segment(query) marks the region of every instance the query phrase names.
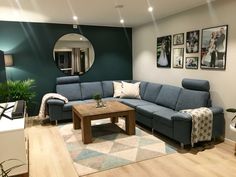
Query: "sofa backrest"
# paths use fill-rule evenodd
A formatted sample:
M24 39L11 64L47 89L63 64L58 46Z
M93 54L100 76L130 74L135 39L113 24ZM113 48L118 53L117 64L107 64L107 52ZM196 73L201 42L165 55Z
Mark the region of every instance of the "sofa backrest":
M146 85L145 91L142 98L143 99L147 101L149 101L154 103L162 87L162 85L160 84L148 82Z
M113 81L102 81L101 84L102 82L103 93L103 97L113 97L114 93Z
M155 101L158 105L160 105L170 108L174 110L176 106L177 101L181 90L181 88L179 87L168 85L163 85Z
M83 82L85 83L81 83L81 88L82 98L83 100L88 99L92 99L95 94L100 94L102 98L103 96L103 92L102 83L100 82Z
M79 82L80 81L79 76L67 76L63 77L58 77L56 80L56 92L66 97L69 101L80 100L81 100L81 90Z
M183 85L184 89L182 89L177 102L175 110L177 111L185 109L190 109L202 107L208 107L210 102L210 95L209 91L210 89L209 82L205 80L187 79L183 79L182 82L182 87Z
M208 105L209 96L209 92L201 91L192 90L186 89L182 89L177 102L175 110L177 111L185 109L192 109L202 107L207 107Z

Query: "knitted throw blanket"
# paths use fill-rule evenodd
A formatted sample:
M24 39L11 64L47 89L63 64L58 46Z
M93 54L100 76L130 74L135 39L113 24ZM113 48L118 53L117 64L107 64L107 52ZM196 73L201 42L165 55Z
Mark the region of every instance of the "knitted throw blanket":
M212 136L213 119L213 115L212 111L209 108L203 107L195 109L193 109L181 110L180 112L189 114L192 118L192 127L191 138L191 142L192 146L196 143L202 141L207 141L211 140Z
M46 109L47 105L46 104L48 99L53 99L51 98L58 99L59 99L65 102L66 103L68 103L68 99L65 97L59 94L55 93L48 93L44 95L42 99L40 108L38 118L43 119L46 117Z

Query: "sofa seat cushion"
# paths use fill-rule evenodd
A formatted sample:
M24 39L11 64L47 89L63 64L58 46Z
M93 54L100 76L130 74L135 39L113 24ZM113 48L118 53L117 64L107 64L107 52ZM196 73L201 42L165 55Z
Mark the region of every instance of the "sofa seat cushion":
M71 111L72 110L72 106L78 104L82 104L85 102L83 101L69 101L68 103L64 104L63 109L63 111Z
M155 102L159 105L163 105L162 106L170 108L174 110L176 106L177 101L181 90L181 88L179 87L168 85L163 85L157 98Z
M107 101L121 101L121 99L120 98L110 97L105 97L107 98L102 98L102 101L106 102Z
M85 83L81 83L81 87L82 97L83 100L90 99L92 99L95 94L100 94L102 98L103 96L103 91L101 82L83 82Z
M154 104L147 101L138 99L120 99L121 102L131 107L136 108L138 106L147 105Z
M157 105L153 103L149 103L151 104L141 106L137 106L136 109L137 112L142 114L148 117L153 117L153 113L159 111L161 109L165 108L165 107L158 105Z
M199 91L184 89L182 89L179 97L177 102L175 110L180 111L178 110L188 109L192 109L202 107L206 107L208 103L209 98L210 96L208 92L203 91Z
M157 121L159 123L164 124L170 127L173 127L173 122L171 118L173 114L174 116L175 112L176 114L177 112L169 108L162 107L162 108L158 110L159 111L153 113L153 117L154 121Z

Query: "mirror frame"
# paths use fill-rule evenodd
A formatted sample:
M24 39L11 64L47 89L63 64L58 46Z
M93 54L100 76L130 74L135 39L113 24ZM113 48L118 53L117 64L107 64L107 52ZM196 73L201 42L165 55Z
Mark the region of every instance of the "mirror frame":
M53 51L53 58L54 62L58 69L66 75L83 75L90 70L93 65L95 61L95 53L94 48L92 44L88 39L88 38L81 34L72 32L72 33L63 34L62 36L58 38L54 44ZM82 44L77 44L78 42ZM73 37L76 36L76 38ZM63 39L64 36L64 41Z

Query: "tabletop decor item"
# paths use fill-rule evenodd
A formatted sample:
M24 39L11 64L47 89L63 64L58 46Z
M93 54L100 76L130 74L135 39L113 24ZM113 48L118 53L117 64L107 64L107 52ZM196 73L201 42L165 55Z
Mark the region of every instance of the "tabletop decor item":
M100 94L95 94L93 97L93 98L96 102L96 108L98 108L105 107L104 102L103 104L102 98Z

